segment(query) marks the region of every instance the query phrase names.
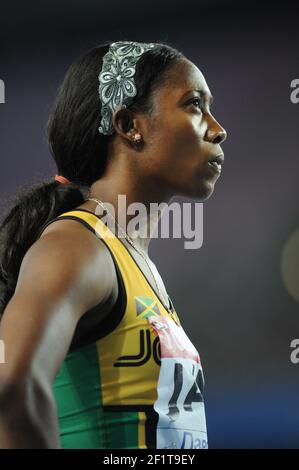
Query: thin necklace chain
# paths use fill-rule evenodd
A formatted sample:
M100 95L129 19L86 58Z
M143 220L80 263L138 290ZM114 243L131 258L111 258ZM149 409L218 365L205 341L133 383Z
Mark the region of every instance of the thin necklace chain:
M101 206L114 220L120 230L126 239L133 248L142 256L148 267L151 273L160 296L161 300L161 302L164 298L158 284L155 276L147 258L147 257L143 251L136 246L132 238L124 231L115 218L107 208L102 201L96 198L87 198L86 201L90 200L95 202ZM170 310L169 306L166 306L165 302L163 301L164 307L168 310Z

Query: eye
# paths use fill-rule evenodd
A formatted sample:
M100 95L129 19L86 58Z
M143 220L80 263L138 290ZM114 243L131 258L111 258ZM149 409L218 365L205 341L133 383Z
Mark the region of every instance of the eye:
M201 99L199 98L193 98L190 102L190 103L195 104L196 108L197 107L201 110L202 110L202 106L203 104Z

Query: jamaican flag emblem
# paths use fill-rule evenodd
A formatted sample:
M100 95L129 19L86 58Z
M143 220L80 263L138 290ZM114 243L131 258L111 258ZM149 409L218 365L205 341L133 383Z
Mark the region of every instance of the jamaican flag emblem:
M160 316L161 314L159 308L157 304L157 301L153 300L153 299L142 296L135 296L136 309L137 317L139 317L143 319L147 319L151 316Z

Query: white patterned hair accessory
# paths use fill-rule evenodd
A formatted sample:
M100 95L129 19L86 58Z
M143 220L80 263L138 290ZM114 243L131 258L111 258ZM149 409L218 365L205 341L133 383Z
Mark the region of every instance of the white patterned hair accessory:
M102 69L99 75L99 95L102 107L101 112L102 117L100 125L98 129L101 134L108 135L113 134L115 130L113 126L112 119L113 113L117 108L121 107L125 108L130 105L137 94L137 90L134 78L137 62L144 53L158 45L154 43L143 43L127 41L111 43L108 52L104 55Z

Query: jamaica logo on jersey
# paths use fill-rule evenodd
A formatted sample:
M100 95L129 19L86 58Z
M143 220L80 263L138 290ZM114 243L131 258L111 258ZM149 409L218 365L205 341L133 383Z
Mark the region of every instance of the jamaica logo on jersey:
M143 296L135 296L136 309L137 317L144 319L146 319L152 316L160 316L161 314L156 300Z

